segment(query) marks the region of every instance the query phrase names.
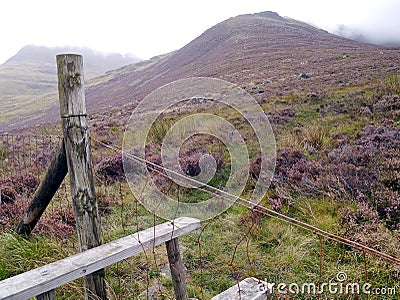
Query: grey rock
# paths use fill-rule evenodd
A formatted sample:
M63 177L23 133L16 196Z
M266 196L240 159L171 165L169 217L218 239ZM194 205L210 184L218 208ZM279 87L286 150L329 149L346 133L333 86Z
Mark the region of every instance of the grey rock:
M362 114L365 116L372 116L373 114L369 107L367 106L363 109Z
M299 80L303 79L307 79L311 77L307 74L303 73L302 73L298 75L297 78Z
M160 290L161 291L165 290L165 287L163 285L159 284L155 284L144 291L138 296L138 300L158 300L162 299L160 294Z

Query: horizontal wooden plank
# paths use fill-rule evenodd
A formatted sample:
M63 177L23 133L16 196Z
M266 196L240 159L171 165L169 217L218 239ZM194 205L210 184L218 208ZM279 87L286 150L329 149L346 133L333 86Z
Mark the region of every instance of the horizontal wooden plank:
M255 278L250 278L250 277L243 280L239 284L236 284L227 290L220 294L210 299L213 300L259 300L270 299L271 294L273 289L273 284L268 283Z
M161 244L172 239L197 229L200 227L200 221L192 218L183 217L174 220L173 222L167 222L145 230L119 239L72 256L15 276L4 280L0 282L0 299L9 300L14 299L18 300L30 298L53 289L115 263L140 253L147 249Z

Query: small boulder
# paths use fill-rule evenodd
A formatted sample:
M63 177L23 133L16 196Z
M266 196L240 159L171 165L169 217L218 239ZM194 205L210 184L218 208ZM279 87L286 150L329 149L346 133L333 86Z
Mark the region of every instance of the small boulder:
M363 116L372 117L373 115L372 111L371 110L367 105L363 110L362 113Z
M306 79L310 78L310 75L303 73L302 73L298 75L297 78L299 80Z
M321 98L318 96L319 95L313 92L307 94L307 98L308 98L314 101L317 101Z
M160 284L156 284L150 287L146 290L139 294L138 299L141 300L159 300L164 299L162 293L165 289L166 288L162 285Z

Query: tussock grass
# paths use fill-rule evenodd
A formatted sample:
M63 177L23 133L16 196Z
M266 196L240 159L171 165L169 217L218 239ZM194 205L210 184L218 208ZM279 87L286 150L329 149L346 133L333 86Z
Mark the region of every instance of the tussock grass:
M384 80L383 80L382 84L383 92L387 95L400 95L400 75L392 75L390 76Z
M52 238L47 237L43 235L34 235L29 239L25 239L10 231L4 232L0 236L0 280L2 280L44 265L69 256L77 252L74 246L76 242L71 241L66 245ZM56 289L56 293L57 299L82 299L85 295L82 287L81 280L78 280Z
M71 253L68 249L58 242L44 236L36 235L29 240L25 239L10 231L0 235L0 271L1 269L0 278L1 280L6 278L46 264L68 256Z
M5 146L0 144L0 160L4 160L8 155L8 151L6 147Z
M157 144L161 144L163 141L168 131L173 124L171 121L164 118L165 119L160 119L156 122L154 122L151 128L148 137L149 135L150 140L156 143Z
M329 141L329 132L328 128L322 125L314 123L303 127L298 127L286 133L280 140L279 146L283 148L292 148L301 149L307 152L313 153L322 149L326 146Z

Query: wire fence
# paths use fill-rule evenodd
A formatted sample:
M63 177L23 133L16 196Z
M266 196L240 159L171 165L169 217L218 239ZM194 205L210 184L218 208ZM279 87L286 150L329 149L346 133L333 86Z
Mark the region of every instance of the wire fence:
M61 139L59 136L52 135L44 136L46 135L0 134L0 166L3 176L5 175L9 176L24 173L22 174L30 173L39 177L39 176L47 166L54 153L55 150Z
M255 204L242 197L238 198L212 186L203 184L201 188L204 193L217 194L226 200L235 203L229 212L203 222L201 231L181 238L181 250L183 254L190 296L199 299L209 299L247 277L255 278L276 284L274 294L275 299L326 299L328 282L345 283L358 283L364 287L368 285L385 287L386 299L399 299L397 294L400 263L399 258L353 241L293 218L260 204ZM2 134L0 138L0 188L1 192L0 223L3 232L12 228L19 220L61 140L60 136ZM104 243L165 222L154 214L147 211L131 193L123 172L122 150L112 145L92 139L92 157L95 174L96 188ZM107 289L111 299L174 299L170 276L170 269L164 248L153 247L141 254L111 266L106 271ZM35 230L36 233L53 237L65 246L77 251L73 209L69 193L68 179L66 178ZM80 299L84 293L77 282L57 290L58 295ZM344 299L383 299L379 296L358 290L358 293L345 293L339 294ZM165 168L144 158L131 156L131 159L143 160L150 170L162 176L166 176ZM302 293L302 283L314 283L316 292ZM285 289L277 289L278 283L287 284ZM184 176L189 180L196 181L190 177ZM175 195L179 197L178 189Z

